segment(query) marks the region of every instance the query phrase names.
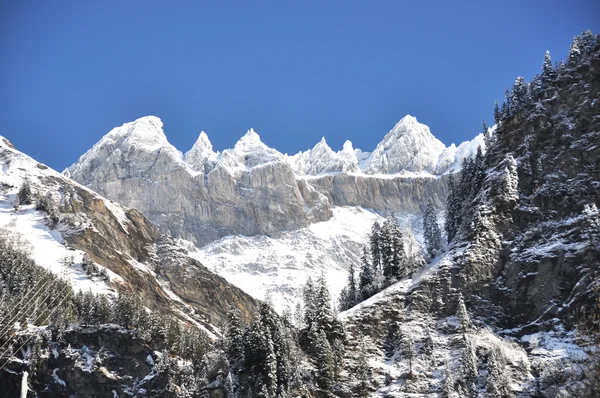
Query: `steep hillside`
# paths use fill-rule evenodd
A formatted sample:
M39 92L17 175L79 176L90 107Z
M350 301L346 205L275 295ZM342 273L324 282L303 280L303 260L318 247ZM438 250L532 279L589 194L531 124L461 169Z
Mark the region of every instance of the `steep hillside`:
M28 245L38 263L58 274L65 272L75 289L109 292L122 282L139 294L147 307L177 312L182 317L197 322L210 330L224 321L225 313L233 302L249 320L257 302L240 290L228 284L225 280L209 271L166 235L162 235L156 227L137 210L125 208L106 199L14 149L8 140L0 137L0 160L3 170L0 174L0 226L22 237L23 244ZM96 264L109 271L110 282L88 281L81 266L84 253ZM62 265L66 256L68 262L67 266ZM19 191L28 191L20 195Z
M382 396L429 396L433 394L454 397L472 396L509 397L598 397L597 328L588 326L597 322L598 274L600 265L599 164L600 104L600 37L585 33L576 37L567 62L553 67L547 55L542 74L527 84L519 77L501 109L496 110L498 125L486 155L468 165L461 178L452 185L447 206L446 228L452 240L446 253L436 259L420 274L396 284L340 315L352 336L347 360L356 370L366 355L374 374L363 387ZM588 324L580 323L586 309ZM359 386L350 373L349 383Z

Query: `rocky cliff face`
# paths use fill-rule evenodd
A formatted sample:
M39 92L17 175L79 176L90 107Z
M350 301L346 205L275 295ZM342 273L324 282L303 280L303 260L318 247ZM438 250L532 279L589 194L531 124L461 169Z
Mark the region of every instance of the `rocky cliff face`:
M431 134L426 126L407 116L398 123L371 155L354 149L348 141L341 152L333 152L324 139L311 150L292 156L283 155L262 143L257 133L251 130L231 149L219 153L214 151L205 133L201 133L193 148L183 156L167 142L159 118L146 117L113 130L64 173L68 176L115 201L140 210L164 231L202 246L228 235L269 235L304 227L312 223L329 220L334 206L346 205L359 206L380 211L414 212L419 210L425 197L434 196L439 204L445 185L437 177L445 172L456 170L462 158L472 156L482 140L478 136L473 142L463 144L459 151L453 146L447 148ZM410 173L421 173L417 179ZM399 177L386 177L398 173Z

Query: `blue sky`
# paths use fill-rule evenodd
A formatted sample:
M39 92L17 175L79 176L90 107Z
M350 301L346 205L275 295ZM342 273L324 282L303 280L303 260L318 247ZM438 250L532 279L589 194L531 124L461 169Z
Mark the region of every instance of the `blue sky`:
M553 1L303 1L299 2L273 1L44 1L10 0L0 3L0 131L22 151L59 170L71 164L113 127L151 113L162 118L168 139L184 153L192 145L201 130L205 130L218 151L230 147L252 126L267 144L289 154L310 148L324 135L333 149L339 149L347 138L363 150L371 150L404 114L413 114L446 144L470 139L479 131L482 118L492 122L493 104L519 74L529 79L540 70L545 50L549 49L555 61L566 56L572 37L584 29L600 30L600 2L595 0Z

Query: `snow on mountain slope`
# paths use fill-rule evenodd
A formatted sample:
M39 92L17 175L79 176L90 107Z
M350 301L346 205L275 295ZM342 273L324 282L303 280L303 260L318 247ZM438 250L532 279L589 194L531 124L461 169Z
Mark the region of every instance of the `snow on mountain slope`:
M14 206L18 190L25 180L39 193L44 196L58 194L38 184L38 178L55 175L62 177L57 173L43 165L34 163L34 160L14 151L14 157L1 159L2 169L0 176L0 184L3 188L0 197L0 230L6 231L11 237L17 238L20 245L30 253L37 264L62 277L69 281L75 290L90 291L101 294L111 294L115 291L106 283L98 278L90 279L81 267L84 251L66 247L60 230L52 230L47 227L46 214L42 211L36 210L34 205L19 205L17 210ZM111 280L122 281L121 277L108 269L97 264L100 269L105 269ZM12 150L1 136L0 139L0 148L7 150ZM63 233L68 232L63 229Z
M17 239L39 265L68 280L75 290L91 290L96 293L112 294L116 283L123 283L138 292L148 307L166 309L210 332L227 311L231 302L235 301L240 309L249 317L256 302L238 289L228 284L189 256L184 249L176 245L170 237L160 234L157 228L135 209L128 209L106 199L18 151L4 138L0 136L0 230ZM85 252L99 268L107 271L110 281L104 281L97 277L89 277L82 268L82 259ZM16 200L22 186L29 186L26 204ZM190 298L186 291L203 287ZM205 296L210 294L216 300L209 303Z
M347 280L348 270L352 263L358 271L363 247L368 244L368 239L372 224L376 221L383 222L383 217L371 211L356 207L336 207L332 219L290 232L286 232L277 237L257 236L252 237L238 236L227 237L199 249L188 243L187 247L190 254L232 283L256 298L261 299L269 298L280 313L286 306L294 307L301 297L301 289L308 277L317 278L322 272L326 275L332 296L335 301ZM419 252L420 246L416 239L421 239L420 220L416 214L397 215L397 220L406 232L406 250L413 254Z
M0 196L0 233L4 231L8 232L9 236L17 238L20 246L30 254L37 264L56 274L68 280L75 290L91 291L97 294L111 294L115 291L106 283L98 278L91 279L85 273L81 265L84 252L66 247L60 233L54 230L50 230L45 224L45 213L35 210L33 205L23 206L16 212L12 205L15 193ZM111 280L123 280L118 275L98 264L99 268L106 270ZM7 181L0 176L0 184Z

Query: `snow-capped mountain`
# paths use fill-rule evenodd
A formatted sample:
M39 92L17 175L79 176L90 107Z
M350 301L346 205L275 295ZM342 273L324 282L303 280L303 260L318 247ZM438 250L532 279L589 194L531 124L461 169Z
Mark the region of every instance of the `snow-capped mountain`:
M357 265L360 251L373 222L395 213L402 220L408 236L419 234L417 220L427 198L432 197L440 207L445 197L445 173L455 170L462 159L473 155L480 138L462 145L460 152L453 146L447 148L412 116L406 116L388 133L371 154L354 148L348 140L340 152L333 151L324 138L311 149L292 156L283 154L263 143L252 128L231 148L216 153L204 131L184 156L168 142L157 117L145 117L112 130L64 173L117 202L139 209L165 232L199 247L202 259L231 282L260 298L271 296L274 302L292 304L298 300L299 284L292 288L284 279L305 280L310 273L337 272L330 287L335 296L340 292L339 278L351 263ZM289 263L284 252L275 250L273 256L264 253L270 243L275 247L286 247L288 252L294 252L289 236L301 236L306 248L313 246L312 253L305 258L292 260L296 264L285 271L281 265ZM367 224L359 216L353 228L357 233L350 236L336 233L344 228L343 212L349 215L370 212L376 217ZM340 241L340 247L333 248L318 243L310 231L325 224L332 232L327 241ZM245 246L250 253L263 251L261 257L233 256L224 261L222 255L228 250L238 253ZM286 273L286 277L271 280L265 287L263 280L279 273Z

